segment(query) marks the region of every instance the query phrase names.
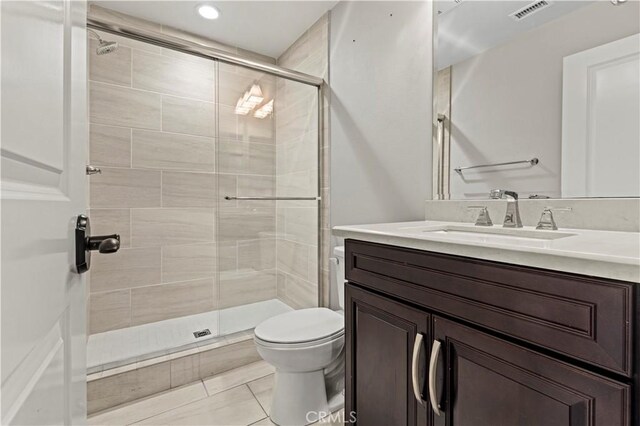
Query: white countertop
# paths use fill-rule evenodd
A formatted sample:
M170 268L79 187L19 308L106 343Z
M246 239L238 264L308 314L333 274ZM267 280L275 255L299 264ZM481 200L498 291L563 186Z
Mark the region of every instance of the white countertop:
M640 233L575 229L560 229L556 231L536 231L534 227L521 228L524 234L531 232L556 234L559 239L517 238L512 235L504 237L491 235L487 238L478 235L437 232L448 227L469 229L484 232L473 224L457 222L419 221L415 222L387 223L365 225L339 226L333 228L333 235L346 238L482 259L520 265L640 283ZM488 232L501 232L502 225L494 225Z

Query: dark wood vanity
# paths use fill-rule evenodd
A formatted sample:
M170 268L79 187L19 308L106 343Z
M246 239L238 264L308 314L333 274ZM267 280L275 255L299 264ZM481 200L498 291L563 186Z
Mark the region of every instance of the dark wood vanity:
M346 240L346 413L354 411L361 426L440 425L456 426L585 425L609 426L638 424L638 363L638 284L539 269L352 240Z

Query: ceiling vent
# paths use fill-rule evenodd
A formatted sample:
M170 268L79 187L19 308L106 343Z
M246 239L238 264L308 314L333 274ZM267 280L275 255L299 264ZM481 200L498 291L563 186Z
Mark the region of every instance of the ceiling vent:
M524 19L529 17L535 13L539 12L541 10L551 6L551 2L544 0L540 0L532 3L508 15L515 20L520 21Z

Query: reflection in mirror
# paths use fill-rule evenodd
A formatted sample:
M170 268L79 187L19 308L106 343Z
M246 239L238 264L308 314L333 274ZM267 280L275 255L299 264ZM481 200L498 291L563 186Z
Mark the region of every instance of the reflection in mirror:
M434 123L434 193L441 199L487 198L491 188L506 188L518 192L521 197L639 197L640 190L640 2L634 1L612 3L608 1L496 1L447 0L438 2L436 59L437 73L434 95L437 108Z

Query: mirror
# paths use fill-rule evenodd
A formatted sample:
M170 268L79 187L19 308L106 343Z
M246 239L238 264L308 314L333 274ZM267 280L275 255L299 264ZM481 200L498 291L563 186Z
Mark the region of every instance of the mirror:
M435 115L434 120L434 193L438 199L462 199L487 198L490 190L496 188L515 190L522 198L639 197L640 191L640 3L636 1L496 1L446 0L435 3L437 14L435 60L437 71L434 84Z

